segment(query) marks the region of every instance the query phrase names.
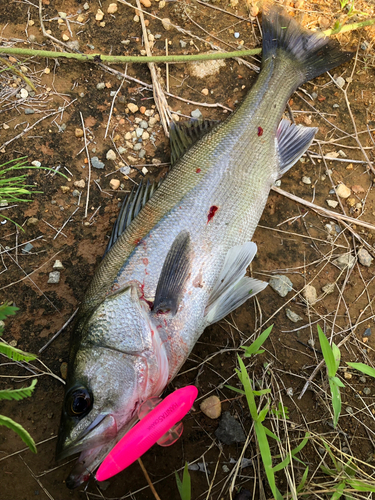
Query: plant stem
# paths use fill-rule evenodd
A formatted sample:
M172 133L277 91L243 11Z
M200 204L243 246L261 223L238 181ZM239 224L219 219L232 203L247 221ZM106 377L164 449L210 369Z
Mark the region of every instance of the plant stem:
M368 26L374 25L375 23L375 18L371 19L369 19L359 22L341 26L341 27L330 29L323 32L326 36L329 36L335 34L347 32L359 29Z
M143 64L152 62L157 63L172 63L187 62L203 60L208 60L223 59L237 57L241 57L249 55L255 55L260 53L261 49L242 50L231 52L224 52L206 53L190 55L153 56L113 56L97 54L88 54L48 51L35 49L28 49L13 47L0 47L0 53L51 58L61 58L74 59L85 62L88 61L110 63L138 63Z

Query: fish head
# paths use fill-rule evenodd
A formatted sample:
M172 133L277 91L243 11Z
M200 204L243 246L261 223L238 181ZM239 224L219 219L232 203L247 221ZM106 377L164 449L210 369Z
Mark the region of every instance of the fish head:
M79 344L73 349L68 370L68 376L57 445L56 458L60 460L78 452L85 458L85 467L86 471L96 467L104 457L98 463L98 457L110 442L112 447L117 441L135 422L139 406L148 398L160 394L167 383L169 373L167 356L157 331L153 324L149 303L142 301L137 287L131 286L121 292L109 297L93 312L91 316L80 329ZM79 481L75 480L74 488L79 485Z

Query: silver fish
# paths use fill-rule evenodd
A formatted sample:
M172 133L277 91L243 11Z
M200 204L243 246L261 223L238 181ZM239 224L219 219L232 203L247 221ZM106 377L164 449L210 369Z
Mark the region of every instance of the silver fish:
M271 186L300 158L312 141L317 129L298 126L281 119L289 97L299 85L350 59L353 53L342 52L336 44L318 34L305 30L279 9L272 8L263 13L263 48L262 69L256 82L241 105L229 119L207 131L206 124L173 128L171 147L176 163L160 187L142 186L129 200L121 212L109 250L100 264L84 298L72 341L67 382L57 449L58 460L81 451L81 456L66 483L73 489L87 479L114 445L136 421L138 408L148 398L158 396L176 375L206 326L218 321L268 285L245 276L246 269L256 253L256 246L251 240L266 203ZM204 132L203 136L193 144L191 138Z

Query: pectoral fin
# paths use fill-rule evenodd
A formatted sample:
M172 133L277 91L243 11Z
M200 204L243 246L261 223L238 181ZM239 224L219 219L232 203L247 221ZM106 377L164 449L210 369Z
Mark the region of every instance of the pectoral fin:
M205 312L207 324L215 323L244 303L247 299L255 295L266 287L267 283L251 278L245 276L246 269L255 256L257 249L256 243L246 242L245 244L236 246L229 250L227 255L221 272L210 296Z
M182 297L186 281L189 276L191 264L191 245L190 234L186 231L182 231L175 239L168 253L163 266L156 291L153 309L154 313L169 312L174 315L177 311Z
M279 125L276 136L276 142L279 159L279 165L280 177L292 167L309 147L318 129L313 127L306 127L293 124L284 118Z

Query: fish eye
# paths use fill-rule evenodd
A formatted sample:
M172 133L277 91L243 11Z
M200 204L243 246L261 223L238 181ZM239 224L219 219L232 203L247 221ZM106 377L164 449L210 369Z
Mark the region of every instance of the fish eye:
M72 416L79 417L83 416L89 412L92 406L93 401L91 395L85 387L78 387L80 388L75 388L68 394L67 401L67 409L68 413Z

